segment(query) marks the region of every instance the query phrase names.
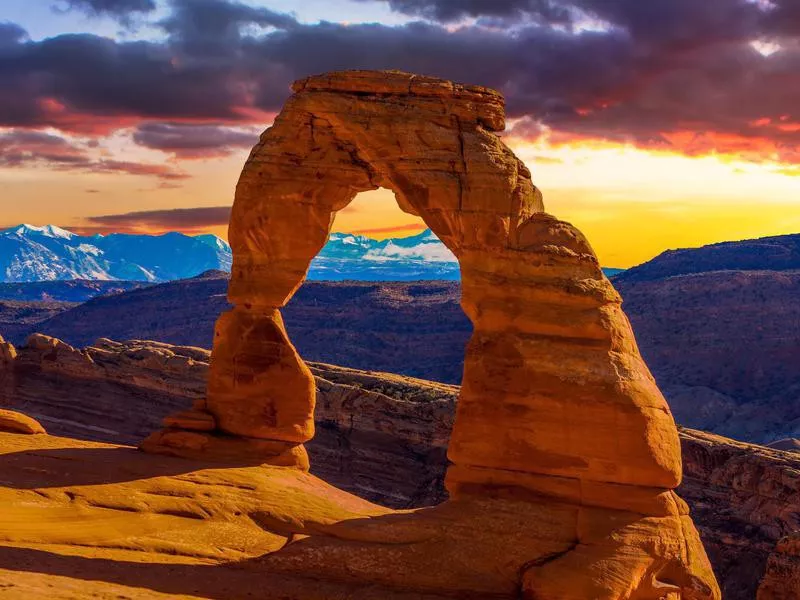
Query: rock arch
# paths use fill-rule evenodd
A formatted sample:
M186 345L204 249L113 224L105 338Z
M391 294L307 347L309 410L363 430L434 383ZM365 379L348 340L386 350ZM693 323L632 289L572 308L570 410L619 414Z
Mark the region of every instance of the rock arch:
M640 355L618 295L601 270L591 246L579 231L545 213L542 198L526 168L494 133L504 128L504 99L492 90L398 72L350 71L311 77L294 83L292 97L252 151L238 181L229 234L234 257L229 297L235 308L220 317L216 329L207 399L190 412L168 421L172 427L149 438L144 449L181 455L250 456L263 462L309 468L302 444L313 436L314 379L287 337L279 312L303 281L310 262L326 242L334 215L362 191L383 187L393 190L402 210L421 217L459 259L462 276L462 306L475 327L466 355L462 388L449 451L447 485L451 498L480 497L511 489L601 512L574 517L578 548L559 560L531 561L522 582L540 598L656 598L657 589L700 590L677 598L718 598L705 555L683 504L672 491L681 478L680 445L671 413ZM588 577L567 586L585 585L574 597L561 594L569 574L620 569L642 583L640 595L601 595L598 580ZM613 529L605 508L637 515L622 537L603 537ZM622 577L611 586L616 594L625 585ZM636 526L638 518L657 520Z
M676 430L667 406L640 358L616 293L603 275L589 243L574 228L545 214L541 195L531 182L530 173L493 132L504 128L503 98L494 91L401 73L345 72L297 81L292 97L252 151L238 182L229 235L235 257L228 297L236 308L221 317L217 329L207 407L223 432L243 437L301 443L313 436L314 385L312 377L292 347L278 314L304 279L309 263L326 242L334 215L362 191L383 187L393 190L403 211L420 216L460 260L464 309L476 328L467 352L462 395L450 453L459 475L449 480L496 478L482 469L574 477L584 480L673 488L680 479L680 453Z

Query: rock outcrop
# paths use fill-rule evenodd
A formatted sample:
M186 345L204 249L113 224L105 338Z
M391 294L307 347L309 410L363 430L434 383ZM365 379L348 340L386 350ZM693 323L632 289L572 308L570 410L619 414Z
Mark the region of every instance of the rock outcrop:
M31 434L42 434L46 432L39 422L25 414L14 411L4 409L0 409L0 431L12 433Z
M681 478L680 444L669 408L640 356L618 294L605 277L587 240L572 226L544 213L542 198L521 161L493 133L504 128L503 98L492 90L402 73L354 71L311 77L293 84L294 94L252 151L238 182L229 233L234 259L228 296L234 307L217 321L207 396L167 428L152 435L140 446L147 451L205 460L235 457L308 469L304 446L314 435L315 381L289 339L280 312L303 281L310 263L328 238L334 216L360 192L382 186L394 190L400 209L420 217L460 261L463 308L475 328L467 350L457 412L448 448L447 503L377 524L342 525L349 531L347 542L319 535L264 558L268 569L291 574L301 570L339 580L354 578L376 585L446 593L517 594L541 600L580 598L643 600L657 595L696 600L719 598L719 589L685 504L673 493ZM491 563L501 547L502 565Z
M779 542L774 552L769 558L765 577L758 590L757 600L794 600L800 596L800 533L794 533Z
M800 530L800 457L796 454L738 442L712 434L684 429L681 434L684 460L684 481L679 491L692 508L692 513L723 590L725 600L752 600L766 571L768 579L774 579L772 588L786 594L780 598L800 598L800 588L790 578L783 581L770 576L767 562L782 538Z
M27 344L17 349L9 344L0 345L12 359L0 364L0 380L6 381L4 403L41 421L53 432L78 438L136 444L159 426L164 415L168 412L186 407L192 399L204 395L207 377L209 354L207 350L134 340L122 343L101 339L91 346L79 350L55 338L37 334L30 337Z

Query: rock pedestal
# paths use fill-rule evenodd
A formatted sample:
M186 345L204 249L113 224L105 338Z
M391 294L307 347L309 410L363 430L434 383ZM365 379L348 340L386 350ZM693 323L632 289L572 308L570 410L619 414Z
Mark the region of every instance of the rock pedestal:
M360 192L382 187L393 190L401 210L420 217L460 261L463 290L462 304L475 329L466 356L463 385L449 451L448 488L455 511L437 507L434 513L450 520L488 518L481 502L511 494L515 518L555 519L551 527L533 528L531 535L558 541L552 548L541 538L519 571L521 593L536 600L585 599L719 599L719 590L684 503L671 491L680 483L681 461L677 431L669 409L639 353L618 294L604 276L589 243L575 228L545 213L542 198L527 169L494 133L504 128L504 98L492 90L398 72L353 71L326 74L295 82L294 94L251 152L237 186L229 233L234 258L228 298L235 306L217 322L207 400L194 408L213 417L214 429L209 432L207 416L172 418L170 428L149 440L146 450L215 454L217 440L245 440L248 448L266 444L265 456L299 456L302 443L313 437L314 386L311 374L288 339L279 312L304 280L310 262L326 242L335 215ZM363 556L351 548L348 577L362 565L365 578L385 584L402 575L386 571L380 561L404 565L402 577L417 578L423 588L434 584L436 563L416 564L412 550L391 550L368 543L421 528L417 522L363 533ZM296 563L331 574L345 564L331 546L296 551ZM289 551L270 558L273 569L293 562ZM188 423L203 423L203 430L183 431Z

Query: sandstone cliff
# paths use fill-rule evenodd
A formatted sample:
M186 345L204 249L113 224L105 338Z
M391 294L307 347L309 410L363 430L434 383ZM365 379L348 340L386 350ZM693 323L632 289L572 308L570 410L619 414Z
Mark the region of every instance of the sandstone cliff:
M443 482L446 464L446 447L452 425L458 388L400 376L311 363L318 391L317 434L308 445L313 473L338 487L387 506L407 508L437 504L446 498ZM20 375L13 399L16 406L41 419L53 434L99 441L135 444L156 427L165 414L188 407L203 394L208 367L209 351L138 341L120 343L103 340L81 352L47 338L34 338L30 345L18 349ZM777 541L800 528L800 456L760 447L693 430L681 430L685 479L679 493L688 501L727 600L751 600L766 569L771 573L769 589L786 589L778 575L796 563L785 544L776 550Z

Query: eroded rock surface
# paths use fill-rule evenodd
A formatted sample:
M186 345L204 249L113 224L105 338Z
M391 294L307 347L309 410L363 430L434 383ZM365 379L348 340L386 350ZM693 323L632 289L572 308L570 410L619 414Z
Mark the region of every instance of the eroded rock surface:
M779 542L774 552L768 559L766 575L758 591L757 600L793 600L800 597L800 533L794 533Z
M42 434L46 432L39 422L25 414L10 410L0 409L0 431L12 433L31 434Z

